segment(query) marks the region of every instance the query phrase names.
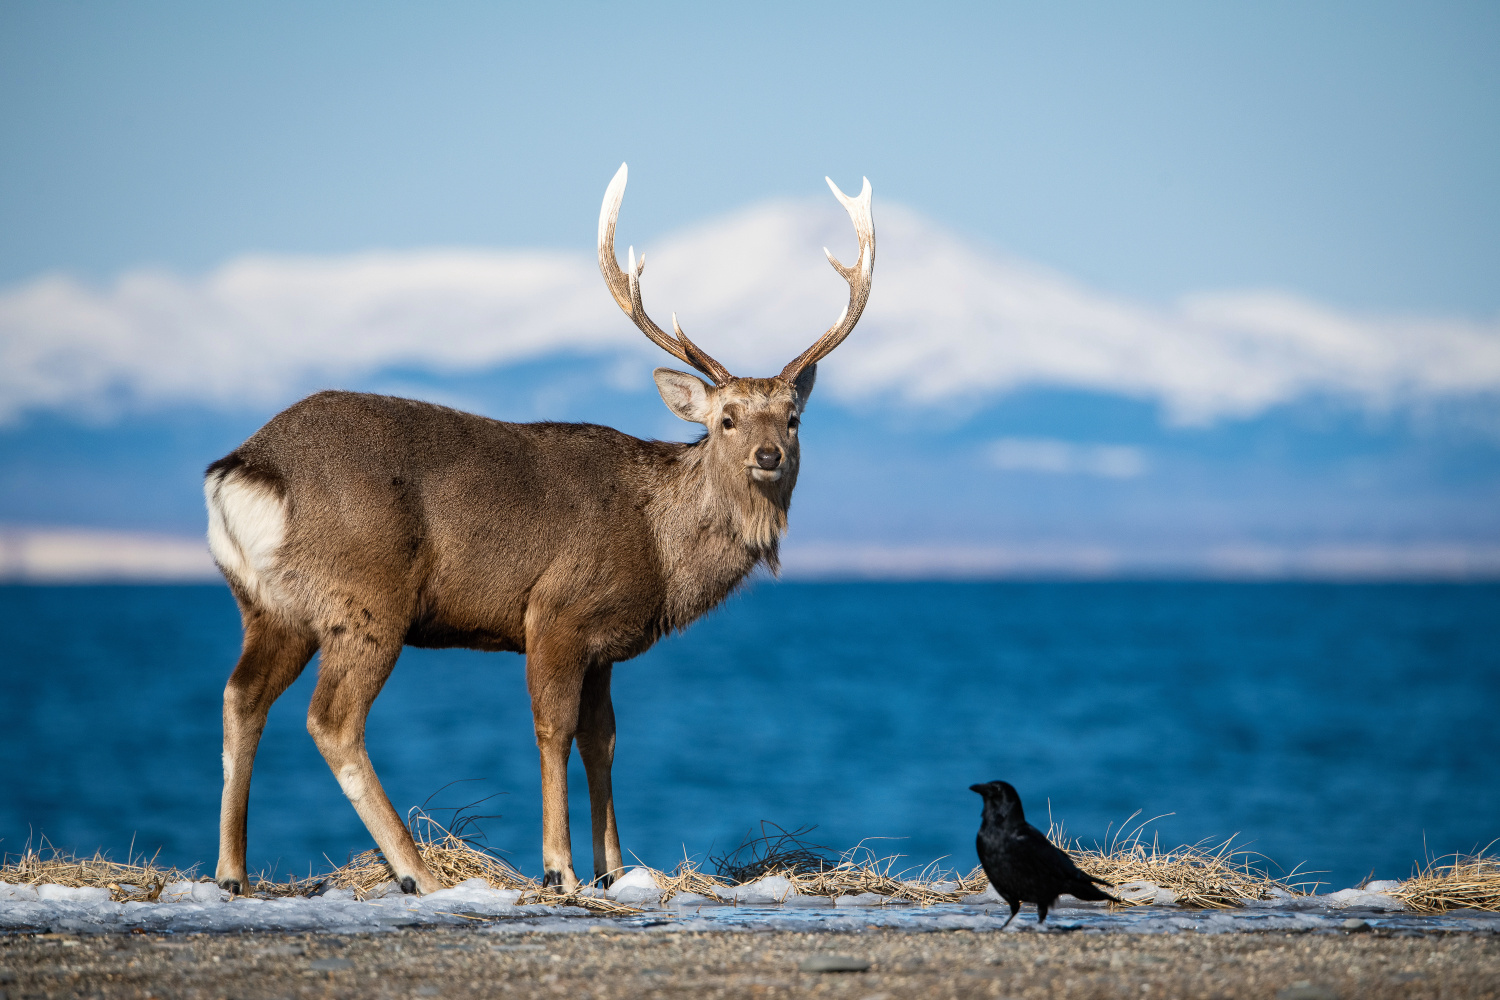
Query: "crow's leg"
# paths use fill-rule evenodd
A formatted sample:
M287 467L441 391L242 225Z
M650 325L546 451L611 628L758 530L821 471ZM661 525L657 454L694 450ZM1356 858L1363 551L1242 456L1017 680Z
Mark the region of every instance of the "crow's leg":
M1007 898L1006 901L1010 908L1010 915L1000 929L1003 930L1013 921L1021 909L1021 905L1020 901L1013 901Z
M1043 901L1037 903L1038 913L1038 926L1042 925L1045 921L1047 917L1050 903Z

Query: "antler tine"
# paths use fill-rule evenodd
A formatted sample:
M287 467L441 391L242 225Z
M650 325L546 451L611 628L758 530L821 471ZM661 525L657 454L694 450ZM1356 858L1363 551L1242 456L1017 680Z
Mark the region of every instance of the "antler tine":
M642 303L638 280L645 267L644 253L638 264L632 246L628 253L628 272L620 270L614 248L614 236L628 178L627 164L622 164L606 190L599 220L598 243L599 266L610 292L621 309L652 342L679 360L697 369L720 386L732 378L728 371L689 340L678 326L674 315L673 323L677 339L666 333L649 318Z
M854 267L846 267L825 247L825 254L832 265L850 286L849 301L837 320L813 345L786 366L779 377L793 383L805 368L819 361L839 345L852 331L860 317L870 295L875 253L875 235L871 209L871 187L867 178L863 179L863 187L857 199L846 196L830 178L825 178L832 192L849 214L858 238L859 256Z
M688 356L687 360L701 371L713 378L716 384L722 385L734 377L723 366L704 352L692 342L681 328L674 311L672 315L672 322L674 333Z

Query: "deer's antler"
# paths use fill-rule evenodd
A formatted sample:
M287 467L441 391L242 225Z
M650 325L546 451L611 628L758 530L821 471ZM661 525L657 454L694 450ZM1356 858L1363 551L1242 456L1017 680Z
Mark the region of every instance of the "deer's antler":
M642 303L639 280L645 265L644 253L638 261L631 246L628 253L628 272L619 268L614 248L614 235L627 181L627 164L622 164L606 190L599 221L598 242L599 261L601 272L617 304L644 334L659 347L711 378L716 385L722 386L733 377L723 366L700 349L684 334L673 315L675 337L664 332L646 313Z
M786 366L779 378L793 383L806 367L816 363L838 346L850 333L859 319L870 295L875 253L875 236L871 208L871 188L868 178L864 179L860 195L856 198L848 198L829 177L825 179L835 196L847 211L855 227L859 246L859 257L854 267L846 267L825 247L825 254L832 265L848 283L850 288L849 302L833 326L809 348Z

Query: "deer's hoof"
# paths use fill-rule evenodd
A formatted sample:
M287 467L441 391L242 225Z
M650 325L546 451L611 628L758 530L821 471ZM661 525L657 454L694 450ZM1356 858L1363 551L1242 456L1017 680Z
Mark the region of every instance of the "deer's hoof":
M544 879L542 884L544 888L551 887L561 887L564 883L562 872L558 870L550 869L546 869L544 875Z
M234 878L226 878L218 881L218 886L235 896L239 896L244 894L241 880Z
M599 885L606 890L610 888L616 880L616 876L612 873L605 872L597 875L596 880Z
M399 881L399 885L402 892L406 894L417 894L418 890L416 882L414 878L410 876L404 876Z

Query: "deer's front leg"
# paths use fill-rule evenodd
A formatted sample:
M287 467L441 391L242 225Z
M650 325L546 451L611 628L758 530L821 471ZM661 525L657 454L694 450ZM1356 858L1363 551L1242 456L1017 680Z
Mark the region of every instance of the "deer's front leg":
M612 797L612 767L615 745L615 722L610 691L612 664L604 663L591 668L584 678L577 731L578 748L587 774L591 810L594 875L606 889L624 871Z
M572 865L569 825L567 766L578 724L581 691L587 667L578 644L572 637L554 634L527 637L527 681L532 703L535 730L540 756L543 804L543 840L544 886L559 886L571 892L580 885Z

